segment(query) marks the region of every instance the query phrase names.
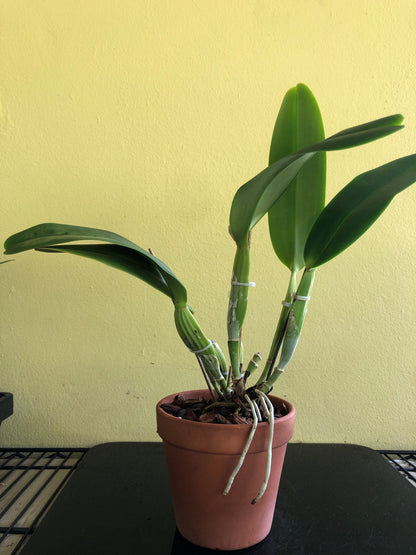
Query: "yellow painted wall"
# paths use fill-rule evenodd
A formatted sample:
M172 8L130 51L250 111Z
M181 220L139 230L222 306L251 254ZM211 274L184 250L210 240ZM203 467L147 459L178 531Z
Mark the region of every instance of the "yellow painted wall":
M227 234L228 211L235 189L267 165L268 144L278 108L286 90L298 82L308 83L319 101L328 135L348 126L400 111L406 116L407 129L387 139L353 151L329 155L328 199L355 174L416 150L416 3L412 0L204 0L87 0L3 0L0 4L0 118L1 238L45 220L111 229L156 252L188 286L190 301L205 332L226 347L225 317L234 244ZM30 252L1 267L0 390L15 393L15 415L0 428L1 445L93 445L104 441L155 440L154 404L165 394L204 385L195 361L175 334L170 301L129 276L90 261L63 255L51 256ZM416 328L415 187L396 198L384 216L358 244L319 270L299 351L275 390L295 403L298 410L295 441L360 443L376 448L416 448ZM251 279L258 283L251 296L245 340L246 352L267 351L273 331L274 318L286 288L286 272L274 259L264 222L255 230Z

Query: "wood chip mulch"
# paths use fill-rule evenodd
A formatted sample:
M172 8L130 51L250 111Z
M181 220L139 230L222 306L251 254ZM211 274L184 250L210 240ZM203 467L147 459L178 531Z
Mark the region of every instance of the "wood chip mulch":
M200 422L222 424L252 424L253 422L249 405L238 398L228 401L219 401L205 400L201 398L195 399L187 399L182 395L177 395L172 403L161 405L161 408L167 413L182 419ZM275 418L279 418L287 413L284 406L280 409L275 408ZM262 415L262 419L267 421L267 418L260 403L259 408Z

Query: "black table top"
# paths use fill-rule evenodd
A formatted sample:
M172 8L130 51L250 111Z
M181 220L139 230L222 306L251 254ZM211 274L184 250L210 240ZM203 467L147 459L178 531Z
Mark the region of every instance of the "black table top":
M399 475L379 453L367 448L353 445L325 444L289 444L287 452L272 530L267 539L252 548L231 552L235 554L255 555L308 555L312 554L333 555L371 554L384 555L416 554L416 488ZM185 540L176 532L162 445L158 443L107 443L90 449L23 551L24 555L200 555L219 552L196 547Z

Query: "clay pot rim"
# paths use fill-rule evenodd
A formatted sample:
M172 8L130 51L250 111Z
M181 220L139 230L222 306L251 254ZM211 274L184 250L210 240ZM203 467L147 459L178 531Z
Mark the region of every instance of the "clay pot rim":
M235 430L244 430L252 424L224 424L200 422L183 419L169 414L161 408L162 404L166 403L177 395L189 395L188 398L193 398L191 395L206 397L210 397L209 391L206 389L200 389L198 390L189 390L171 394L163 398L157 403L156 408L157 411L163 418L176 423L180 426L188 426L193 427L204 426L204 429L218 430L220 428L224 430L228 428ZM288 401L279 397L270 394L269 397L275 407L274 400L284 402L289 411L287 414L274 421L282 423L293 418L296 411L294 405ZM262 428L268 426L268 422L258 422L257 428Z

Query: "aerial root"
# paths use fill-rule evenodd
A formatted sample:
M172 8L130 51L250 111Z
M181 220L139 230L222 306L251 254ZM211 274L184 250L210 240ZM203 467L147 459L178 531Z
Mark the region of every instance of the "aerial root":
M258 396L269 423L269 434L267 452L267 458L265 476L260 488L259 492L256 497L252 500L252 504L256 504L264 494L267 488L271 470L274 426L274 409L273 405L267 396L261 390L255 390L255 392ZM230 476L223 494L224 496L228 494L230 490L234 480L242 466L255 434L259 419L261 422L261 414L259 408L256 403L246 394L244 397L250 407L253 418L253 423L245 446L237 464Z
M251 444L257 427L258 421L257 414L252 401L246 393L245 398L251 409L253 417L253 422L251 430L247 441L242 453L236 466L230 476L227 484L225 489L223 493L224 496L228 494L230 490L234 480L240 469L245 459L247 453Z
M268 416L269 428L269 435L267 453L267 459L265 476L259 492L257 496L252 500L252 504L256 504L266 491L270 475L271 470L272 456L273 440L274 426L274 409L273 405L267 396L260 390L256 390L257 396L258 394Z

